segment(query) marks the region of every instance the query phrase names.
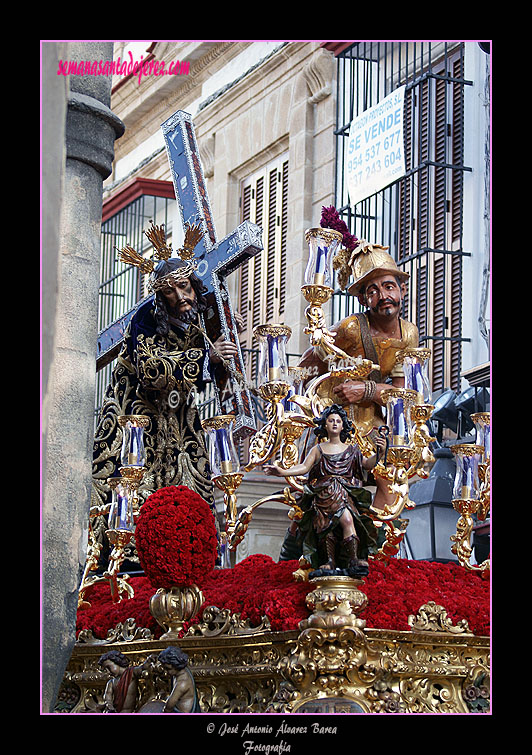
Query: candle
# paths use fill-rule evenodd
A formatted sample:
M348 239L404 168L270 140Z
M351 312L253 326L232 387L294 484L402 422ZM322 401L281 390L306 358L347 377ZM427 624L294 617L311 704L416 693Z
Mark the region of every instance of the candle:
M404 412L404 402L402 398L397 398L392 405L392 444L395 446L400 446L404 445L408 434L407 429L406 420Z
M139 465L139 456L141 452L142 432L142 428L133 426L131 426L130 429L129 443L128 464L134 466Z
M423 382L422 369L420 364L414 361L410 366L410 372L411 376L410 383L412 383L406 387L413 389L419 393L423 394Z
M216 444L220 460L220 469L223 474L228 474L233 471L231 453L227 434L227 430L224 426L215 430Z
M490 426L486 425L478 424L477 427L476 438L476 442L478 445L483 447L483 456L484 460L490 459Z
M326 266L328 249L327 246L322 245L318 243L316 251L316 259L313 283L317 285L323 285L325 281Z
M486 460L490 459L490 425L486 425L484 428L483 447L484 445L484 459Z
M430 404L431 398L431 392L427 374L427 360L430 354L429 349L413 349L406 353L403 358L403 370L405 381L405 388L417 392L416 403L421 404Z
M478 476L478 466L482 450L481 446L474 444L459 444L451 447L452 452L456 458L456 470L453 491L453 499L470 500L478 500L479 495Z
M471 486L469 485L462 485L461 490L461 499L466 500L471 498Z
M120 489L117 492L117 506L118 510L117 523L117 529L129 529L128 522L128 498L127 494L123 494Z
M113 530L131 530L128 492L127 488L119 482L114 489L113 499L109 514L109 528Z
M342 234L334 230L320 227L308 229L305 233L305 237L309 247L309 255L305 272L305 283L308 285L314 285L331 287L333 279L333 270L332 263L337 249L342 241Z
M417 403L424 403L425 399L425 381L423 373L423 367L419 362L406 359L404 365L405 383L405 387L414 391L417 393Z
M277 336L267 335L268 351L268 377L269 381L279 380L280 366Z
M146 459L143 434L148 421L144 416L122 415L118 419L119 423L123 430L122 445L120 458L122 466L135 467L140 467L144 466Z

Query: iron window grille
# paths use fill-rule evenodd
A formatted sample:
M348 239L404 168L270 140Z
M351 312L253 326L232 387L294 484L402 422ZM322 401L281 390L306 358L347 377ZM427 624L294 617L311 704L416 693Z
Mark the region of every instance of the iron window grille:
M144 256L151 257L153 248L143 232L148 229L151 220L158 225L163 223L167 233L168 241L172 241L173 216L176 209L176 201L166 196L142 194L102 222L101 233L101 256L98 315L98 329L100 333L121 316L129 311L147 295L146 286L146 276L142 275L137 268L121 263L118 259L117 250L128 244ZM95 412L97 417L114 365L114 360L96 372L96 389Z
M464 164L464 88L473 83L464 79L464 43L356 42L337 56L336 181L336 208L356 237L388 246L399 267L410 274L407 296L403 304L402 316L418 325L421 344L432 349L430 372L433 391L460 387L462 334L461 311L462 257L470 253L463 250L463 174L471 169ZM404 129L405 175L380 191L351 207L345 181L348 138L351 120L402 85L405 85ZM336 321L360 309L357 299L338 290L332 300L332 319Z

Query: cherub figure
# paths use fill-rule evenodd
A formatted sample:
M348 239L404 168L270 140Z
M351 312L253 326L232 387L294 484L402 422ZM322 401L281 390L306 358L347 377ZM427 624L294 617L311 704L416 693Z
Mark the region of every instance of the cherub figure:
M296 494L297 504L305 511L299 523L297 537L302 540L303 554L316 570L310 576L340 573L355 577L366 576L369 570L367 559L370 550L377 545L377 531L373 520L367 512L372 502L371 492L363 488L367 471L374 467L385 444L384 438L377 436L377 453L366 459L356 444L349 444L345 442L353 427L344 409L335 404L326 408L315 422L317 426L314 432L321 441L309 453L301 464L284 469L275 463L263 466L266 473L282 476L308 476L303 493Z
M101 707L104 713L133 713L137 702L138 680L144 670L151 667L154 661L151 655L141 666L131 666L130 661L124 654L116 650L112 650L102 655L97 663L104 669L108 671L111 677L106 686L104 694L104 702Z
M172 678L172 690L161 712L178 713L192 713L201 712L194 678L188 666L189 662L188 656L178 647L168 647L159 653L158 660L161 665L169 674Z

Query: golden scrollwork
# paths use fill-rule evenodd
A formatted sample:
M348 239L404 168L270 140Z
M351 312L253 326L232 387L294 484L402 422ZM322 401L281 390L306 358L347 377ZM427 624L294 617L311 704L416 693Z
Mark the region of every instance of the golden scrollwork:
M305 312L308 325L304 328L304 333L309 335L309 342L323 358L329 358L345 360L351 359L348 354L334 344L335 335L327 326L323 306L330 298L334 292L332 288L318 284L310 284L302 287L302 291L304 298L310 303Z
M476 500L464 499L454 499L452 502L453 508L460 513L456 526L456 532L450 538L453 543L451 550L457 557L460 564L469 570L479 572L488 577L490 570L490 562L489 558L480 564L471 564L471 558L473 550L471 544L471 540L474 523L473 515L479 510L480 502Z
M266 496L258 500L251 505L243 508L238 514L233 521L234 523L232 527L228 529L228 544L231 550L234 550L243 539L246 533L253 516L255 509L266 503L281 503L290 506L290 510L288 514L290 518L299 519L303 513L297 505L289 487L285 487L284 492Z
M228 538L228 543L231 545L233 541L233 535L237 521L237 500L236 491L242 482L243 478L243 473L236 472L219 475L213 478L213 481L218 488L224 492L224 503L226 523L226 531Z
M235 636L248 635L252 635L271 630L270 620L265 616L261 617L261 622L256 626L252 626L249 619L242 619L240 614L234 614L228 609L220 609L215 606L208 606L203 611L201 621L189 627L184 636L189 637L197 636L213 638L215 637L237 635Z
M367 604L367 597L359 588L363 581L345 577L326 576L311 580L314 589L307 595L306 602L312 614L300 623L300 632L295 648L281 662L279 669L286 682L272 702L271 709L293 712L311 700L349 695L353 673L365 666L367 659L367 641L364 633L365 621L357 616Z
M261 338L262 337L271 336L275 338L282 337L288 337L291 335L292 331L290 327L286 325L274 323L275 324L270 323L266 324L262 324L255 327L253 331L255 337Z
M472 634L466 620L460 620L455 626L448 616L446 609L442 606L438 605L433 601L429 602L421 606L416 615L410 615L407 622L414 632L445 632L457 635L460 634Z
M290 387L288 383L281 381L273 381L261 385L259 390L262 397L269 402L266 410L268 421L252 438L249 447L249 460L244 471L249 471L271 459L280 449L283 464L287 468L296 462L296 449L294 443L299 438L306 427L314 426L313 419L297 412L286 411L281 401L287 396Z

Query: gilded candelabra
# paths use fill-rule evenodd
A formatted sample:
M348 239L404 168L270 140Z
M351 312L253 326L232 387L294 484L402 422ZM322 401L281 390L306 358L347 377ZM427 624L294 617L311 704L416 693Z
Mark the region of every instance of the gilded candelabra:
M125 415L118 417L118 424L122 429L122 439L120 476L107 479L112 496L111 504L91 507L89 514L89 531L87 557L78 594L78 605L88 605L85 594L90 587L99 582L108 581L113 601L118 603L126 593L130 598L134 594L127 574L120 574L121 567L126 557L127 549L134 535L135 524L139 511L139 498L138 489L145 472L145 455L143 432L149 421L147 417L139 415ZM98 569L102 545L97 539L93 526L96 519L107 515L107 527L105 533L109 542L112 547L107 568L101 576L90 574Z
M304 331L309 337L310 344L323 359L334 361L341 359L350 362L350 356L334 344L334 334L328 329L323 309L323 305L328 302L335 291L332 287L333 275L333 263L335 255L342 241L342 234L331 229L319 228L311 228L306 231L305 235L310 251L308 262L305 273L305 284L301 290L304 297L309 304L305 311L308 324Z
M387 408L387 434L390 442L386 459L379 461L373 471L375 476L388 481L390 492L394 494L393 502L387 502L384 509L378 518L382 521L391 521L399 517L405 508L413 508L415 504L409 499L409 480L415 476L426 478L429 474L427 467L435 461L429 445L434 439L430 435L426 424L435 408L431 404L417 404L418 394L415 390L408 388L390 388L382 392L382 398Z
M490 414L484 412L470 415L476 427L476 443L463 443L452 446L451 450L456 460L456 471L453 490L453 507L460 515L457 522L455 534L451 536L452 545L451 550L457 557L460 564L471 571L475 571L487 576L490 571L490 560L488 559L479 564L471 564L472 549L471 540L475 521L486 521L490 507Z
M209 455L212 478L215 484L224 494L226 529L226 537L230 540L234 529L237 513L237 499L235 493L242 481L243 475L240 470L240 460L233 441L232 430L235 419L235 415L219 415L202 420L202 426L209 439Z
M280 466L286 470L298 463L298 442L305 429L314 425L314 420L328 406L335 402L334 387L347 380L368 381L370 373L379 367L370 360L352 357L334 344L335 334L327 328L323 307L333 294L333 271L336 253L341 254L342 233L326 228L310 228L305 235L310 250L302 294L309 305L306 309L307 326L305 332L316 352L329 366L328 373L310 379L305 391L292 389L286 357L286 342L292 332L288 326L276 324L260 325L253 331L259 345L258 392L266 404L267 423L252 437L249 447L249 458L243 472L248 472L278 455ZM418 348L400 351L397 356L405 375L405 388L386 390L383 395L387 413L386 431L389 442L386 455L375 467L374 474L386 483L389 491L384 509L372 506L370 512L376 523L384 528L385 542L377 557L386 559L398 552L408 522L399 518L404 508L413 508L414 504L408 497L409 480L415 476L427 477L434 458L430 449L431 437L427 424L434 409L431 402L426 368L431 350ZM256 508L267 502L282 502L290 507L289 517L299 519L303 514L296 505L292 490L302 491L302 484L294 477L286 477L289 486L281 493L263 498L236 514L236 490L243 480L242 472L233 465L230 473L218 471L214 476L214 483L224 491L227 536L230 549L234 549L243 538ZM356 442L365 456L373 455L376 447L371 435L376 431L371 400L346 407L354 426L352 442ZM220 417L205 421L204 426L211 438L211 447L216 448L216 436L213 425L220 421ZM229 436L228 447L233 443Z
M259 325L254 332L261 345L261 357L259 361L259 393L267 405L267 422L252 438L249 448L249 461L242 473L240 466L240 461L233 442L232 429L235 417L231 415L219 415L203 420L202 425L208 436L210 463L215 485L224 492L225 532L227 546L233 551L244 537L255 509L267 502L278 502L290 506L289 516L298 518L300 512L288 487L281 493L264 497L237 514L237 499L236 492L246 472L267 461L279 452L287 469L297 460L296 443L305 428L314 423L297 411L291 411L286 408L292 388L288 378L289 373L286 362L285 343L291 334L290 328L283 325Z

